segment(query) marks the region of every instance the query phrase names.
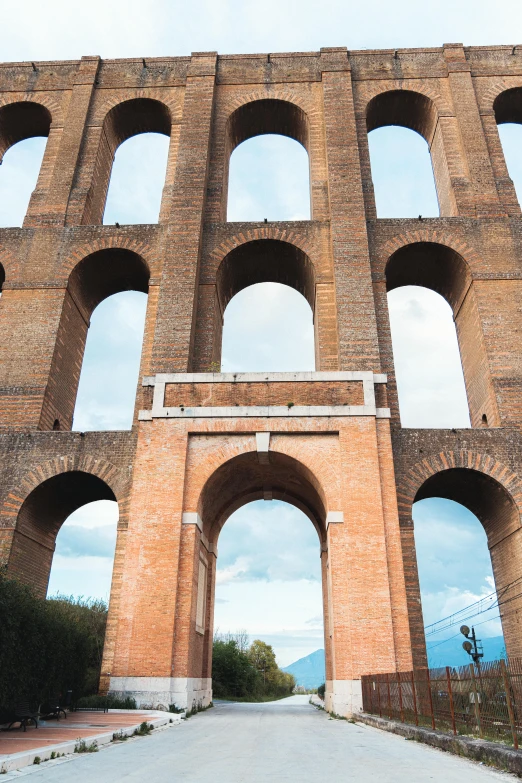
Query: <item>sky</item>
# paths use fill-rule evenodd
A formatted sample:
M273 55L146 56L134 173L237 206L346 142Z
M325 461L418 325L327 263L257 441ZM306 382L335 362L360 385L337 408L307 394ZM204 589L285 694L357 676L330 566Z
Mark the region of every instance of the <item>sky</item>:
M516 44L513 33L522 26L522 6L515 2L488 3L478 0L419 5L411 0L352 2L341 0L308 1L266 0L262 5L248 0L193 1L163 0L92 0L88 4L74 0L22 0L2 8L2 61L75 59L95 53L107 58L187 55L192 51L216 50L220 53L314 51L323 46L346 46L350 49L440 46L444 42L462 42L467 45ZM262 501L243 507L228 520L220 537L215 625L222 632L243 629L273 644L282 666L323 646L318 539L310 522L300 511L283 503ZM429 290L407 287L388 295L403 427L467 427L469 420L455 332L448 303ZM429 624L473 602L494 588L483 528L470 512L453 502L434 499L415 504L415 530L425 622ZM73 424L76 430L130 428L147 296L131 292L107 299L93 313ZM293 290L272 283L246 289L231 301L225 314L222 370L314 370L312 313L306 301ZM231 159L228 220L307 219L310 211L307 153L296 141L270 136L244 142ZM400 128L385 128L370 133L371 161L379 218L438 215L428 149L422 137ZM79 510L67 520L58 537L49 592L108 597L117 517L117 504L101 501ZM104 219L104 223L156 222L169 140L151 134L130 139L117 151ZM46 141L35 139L16 145L6 154L0 172L0 226L20 226ZM522 127L502 126L500 130L510 173L522 197ZM483 637L500 635L499 622L493 620L481 626ZM271 545L277 533L278 553Z

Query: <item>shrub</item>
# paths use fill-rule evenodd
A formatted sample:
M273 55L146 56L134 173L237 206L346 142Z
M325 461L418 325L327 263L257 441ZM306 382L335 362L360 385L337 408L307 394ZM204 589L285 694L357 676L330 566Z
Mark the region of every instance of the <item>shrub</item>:
M109 694L110 695L93 695L79 698L74 705L80 708L91 708L96 709L100 708L115 709L137 710L136 700L130 696L123 699Z
M322 683L317 689L317 693L319 697L323 700L324 700L325 694L325 683Z
M92 753L99 751L96 740L89 744L82 738L78 738L74 749L74 753Z
M57 596L51 599L39 599L29 587L7 577L0 571L0 627L2 631L2 643L0 647L0 681L1 707L10 708L17 700L26 699L39 703L60 694L64 696L67 690L72 690L75 697L96 692L100 672L107 612L107 608L104 602Z
M148 723L145 721L140 724L140 726L134 730L133 735L136 736L148 736L154 729L153 725Z

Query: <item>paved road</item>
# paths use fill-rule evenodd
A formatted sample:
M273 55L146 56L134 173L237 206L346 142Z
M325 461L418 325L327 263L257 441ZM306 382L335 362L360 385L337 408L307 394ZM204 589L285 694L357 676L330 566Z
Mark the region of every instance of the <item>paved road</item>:
M296 696L268 704L217 704L214 709L198 715L181 724L140 739L110 746L98 753L75 758L64 763L49 762L44 766L30 768L26 782L81 783L117 783L121 781L142 783L258 783L291 781L295 783L422 783L433 781L441 783L486 783L515 781L517 778L369 727L332 719L308 704L308 697ZM2 780L13 780L21 776L8 774Z

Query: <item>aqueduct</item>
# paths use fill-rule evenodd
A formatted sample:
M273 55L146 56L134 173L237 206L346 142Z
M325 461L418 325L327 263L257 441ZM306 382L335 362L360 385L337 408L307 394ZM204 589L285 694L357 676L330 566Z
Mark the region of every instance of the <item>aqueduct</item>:
M282 498L303 510L317 530L323 577L328 707L346 716L361 706L360 675L427 665L411 508L416 499L437 496L459 501L477 515L487 532L497 588L504 590L522 575L522 439L521 349L522 244L520 207L503 156L496 123L522 121L522 51L514 47L467 47L451 44L429 50L357 51L330 47L311 53L219 56L211 51L186 57L0 64L0 155L23 138L48 136L40 173L22 228L0 229L0 558L7 571L45 593L57 531L70 511L94 499L118 500L120 514L101 687L134 696L140 704L184 705L211 700L211 649L217 540L229 514L252 499ZM386 297L387 290L414 283L440 292L452 307L458 335L472 426L461 431L401 429ZM91 310L107 296L126 289L149 293L134 424L129 432L71 432L71 422ZM223 313L230 298L244 287L262 281L283 282L305 295L315 317L316 373L239 374L210 372L220 360ZM238 143L265 132L291 136L307 149L310 166L311 221L232 224L226 216L229 158ZM424 220L376 218L367 132L392 123L418 131L430 146L441 216ZM101 226L114 152L125 139L150 130L171 138L158 225ZM509 655L522 655L521 599L515 594L503 626Z

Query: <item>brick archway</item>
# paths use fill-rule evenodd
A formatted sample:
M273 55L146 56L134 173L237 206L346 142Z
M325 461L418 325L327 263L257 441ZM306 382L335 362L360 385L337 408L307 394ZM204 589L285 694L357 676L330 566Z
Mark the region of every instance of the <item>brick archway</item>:
M518 656L522 647L522 635L515 615L522 609L522 596L520 592L520 571L518 559L512 555L522 541L521 509L522 505L522 483L518 475L501 462L484 453L471 450L461 450L429 455L414 465L398 481L397 494L404 561L410 565L405 571L411 635L416 666L424 666L426 659L420 589L417 573L417 562L413 530L412 506L417 501L433 498L443 498L463 505L477 517L487 536L506 646L509 656ZM509 605L509 612L503 609L504 602Z
M443 452L425 457L409 469L405 476L401 478L398 484L398 490L399 510L404 519L411 518L411 508L419 491L424 483L432 476L443 471L455 468L459 468L476 471L490 477L500 484L516 505L520 512L522 508L522 482L516 474L501 462L486 454L468 450Z
M28 473L21 481L18 494L10 493L4 504L2 515L8 507L14 523L12 530L12 542L7 563L7 574L31 585L35 591L43 597L46 593L54 552L56 538L61 527L70 514L86 504L99 500L110 500L118 502L118 496L111 485L121 492L116 468L105 461L87 457L69 460L62 458L51 461Z
M25 474L17 485L10 489L0 509L0 517L4 519L11 519L14 525L21 507L32 491L38 487L42 482L59 475L74 471L78 471L90 474L97 477L109 486L119 503L127 503L128 479L123 476L120 469L105 459L86 454L81 456L64 455L40 464Z

